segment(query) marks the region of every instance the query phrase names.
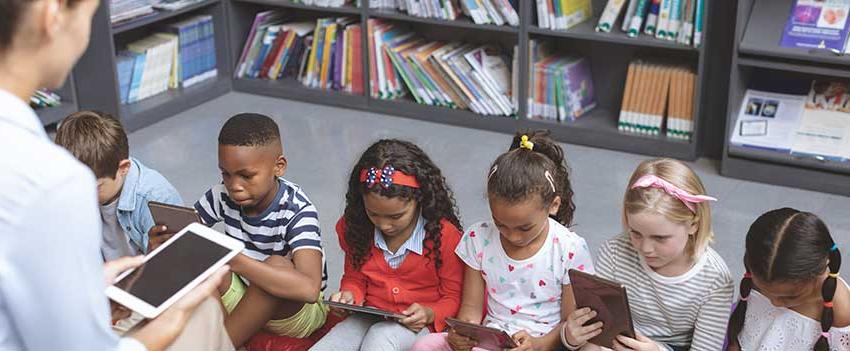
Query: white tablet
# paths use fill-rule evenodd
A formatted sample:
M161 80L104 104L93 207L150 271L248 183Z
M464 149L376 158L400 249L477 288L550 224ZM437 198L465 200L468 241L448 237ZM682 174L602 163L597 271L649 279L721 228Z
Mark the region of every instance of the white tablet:
M193 223L186 227L162 245L146 256L143 264L120 275L114 284L106 288L106 293L109 298L148 318L154 318L206 279L244 249L244 243L197 223Z

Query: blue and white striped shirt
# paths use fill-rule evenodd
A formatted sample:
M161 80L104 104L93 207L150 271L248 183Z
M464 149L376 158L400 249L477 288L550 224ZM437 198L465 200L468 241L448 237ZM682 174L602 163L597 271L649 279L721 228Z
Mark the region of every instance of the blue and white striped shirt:
M327 275L327 268L322 244L317 210L299 186L279 177L279 188L272 206L256 217L245 216L240 207L231 200L223 184L218 184L208 191L194 206L205 225L211 225L224 221L226 234L241 241L245 244L244 254L254 259L261 261L272 255L285 256L302 249L314 249L322 252L323 264L322 291L326 287Z
M395 252L391 252L381 232L376 227L374 237L375 246L382 250L385 260L392 269L398 269L403 262L409 251L422 256L425 237L425 220L420 214L413 232L406 242Z

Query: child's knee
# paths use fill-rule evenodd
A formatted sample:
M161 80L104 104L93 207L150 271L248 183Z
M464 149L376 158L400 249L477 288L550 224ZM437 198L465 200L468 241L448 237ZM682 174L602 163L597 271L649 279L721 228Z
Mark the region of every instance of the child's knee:
M450 350L450 349L446 340L446 333L433 333L418 338L409 351L423 351L446 350Z

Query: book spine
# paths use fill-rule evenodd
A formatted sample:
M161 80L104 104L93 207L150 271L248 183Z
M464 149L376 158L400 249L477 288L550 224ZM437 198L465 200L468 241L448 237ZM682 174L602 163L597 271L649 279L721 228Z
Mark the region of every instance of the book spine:
M661 0L652 0L650 5L646 20L646 24L644 28L644 33L653 37L656 33L657 26Z
M609 0L603 11L603 12L596 27L596 31L603 32L610 32L613 27L616 20L622 10L625 0Z

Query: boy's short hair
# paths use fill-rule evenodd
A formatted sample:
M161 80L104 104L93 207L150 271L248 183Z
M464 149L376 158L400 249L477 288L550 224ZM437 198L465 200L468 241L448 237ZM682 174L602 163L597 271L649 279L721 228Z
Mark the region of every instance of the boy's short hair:
M114 178L116 174L121 161L129 158L129 149L127 136L119 120L109 114L97 111L83 110L70 115L60 122L55 138L55 142L69 151L80 161L88 166L94 173L97 178Z
M274 120L267 116L261 114L251 113L243 113L232 116L223 126L218 137L219 145L238 146L265 146L275 142L280 143L281 138L278 125Z

